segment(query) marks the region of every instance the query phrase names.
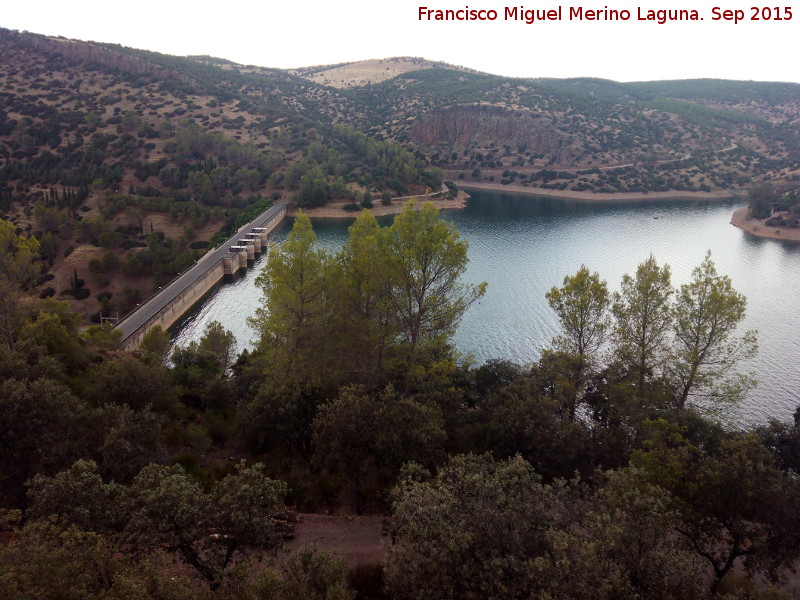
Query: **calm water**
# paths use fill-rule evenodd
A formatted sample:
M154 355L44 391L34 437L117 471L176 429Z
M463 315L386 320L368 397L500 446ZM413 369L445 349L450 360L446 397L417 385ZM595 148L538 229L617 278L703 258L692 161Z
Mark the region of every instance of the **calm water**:
M473 355L479 363L492 358L505 358L521 363L535 361L557 331L557 322L545 299L545 292L584 265L599 272L614 291L624 273L634 273L637 266L652 252L658 261L671 264L674 284L685 283L709 249L720 273L730 276L736 288L748 297L748 316L741 330L758 329L760 353L750 366L758 372L759 385L733 416L736 421L761 423L772 417L789 420L800 399L800 305L797 298L800 281L800 245L755 238L728 223L738 202L711 203L655 202L651 204L601 205L482 192L475 192L466 210L443 213L469 242L469 267L464 279L468 282L488 281L487 295L465 315L455 339L459 351ZM233 282L222 285L179 327L175 343L181 345L200 337L207 322L217 320L236 334L240 350L253 346L253 333L245 322L260 303L260 290L253 284L259 270L258 265ZM320 245L338 249L346 237L348 221L314 221ZM284 239L290 225L286 221L274 239Z

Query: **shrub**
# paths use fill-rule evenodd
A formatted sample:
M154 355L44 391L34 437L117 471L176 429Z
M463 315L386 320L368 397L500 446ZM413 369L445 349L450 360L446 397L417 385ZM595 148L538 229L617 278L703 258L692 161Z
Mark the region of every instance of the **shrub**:
M130 239L126 239L121 242L120 247L127 250L128 249L139 247L147 247L147 245L144 241Z

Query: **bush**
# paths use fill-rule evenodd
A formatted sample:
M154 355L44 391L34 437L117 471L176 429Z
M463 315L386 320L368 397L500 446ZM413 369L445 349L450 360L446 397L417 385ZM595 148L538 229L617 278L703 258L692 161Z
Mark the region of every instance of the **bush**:
M354 202L351 202L346 204L341 208L345 211L350 212L355 212L360 210L360 205Z
M138 247L143 247L141 248L147 247L147 244L143 241L131 239L126 239L121 242L120 247L124 249L130 249Z
M54 288L50 287L45 287L40 293L39 298L43 299L51 297L55 295L55 291Z

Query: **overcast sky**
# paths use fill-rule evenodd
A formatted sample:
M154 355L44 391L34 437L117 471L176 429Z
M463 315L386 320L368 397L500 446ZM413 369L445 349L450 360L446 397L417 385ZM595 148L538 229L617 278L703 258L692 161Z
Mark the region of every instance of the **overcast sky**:
M542 0L529 4L491 0L468 2L425 0L339 0L220 2L165 0L141 0L131 3L113 3L106 0L35 0L28 2L8 0L0 14L2 27L87 40L104 41L177 55L208 54L246 64L285 68L399 56L419 56L502 75L526 77L565 77L588 76L627 81L708 77L747 80L800 82L797 41L800 37L800 4L781 3L795 14L792 20L753 21L752 2L704 0L683 3L685 9L696 8L704 21L658 23L637 20L638 11L682 6L672 0L586 4ZM443 22L419 20L419 6L435 9L494 9L499 13L496 21ZM562 21L528 23L503 20L504 8L523 5L526 9L562 9ZM630 10L630 20L623 22L568 20L570 7ZM743 11L745 21L713 21L713 7Z

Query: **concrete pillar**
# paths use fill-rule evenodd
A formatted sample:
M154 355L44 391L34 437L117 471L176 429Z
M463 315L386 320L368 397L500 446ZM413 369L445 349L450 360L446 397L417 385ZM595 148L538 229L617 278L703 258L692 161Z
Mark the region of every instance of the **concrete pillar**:
M255 256L255 252L254 245L251 240L244 239L239 240L239 245L245 248L245 251L249 260L254 260Z

